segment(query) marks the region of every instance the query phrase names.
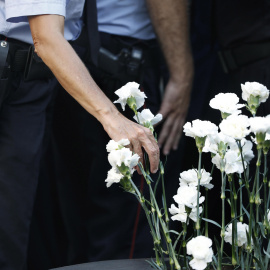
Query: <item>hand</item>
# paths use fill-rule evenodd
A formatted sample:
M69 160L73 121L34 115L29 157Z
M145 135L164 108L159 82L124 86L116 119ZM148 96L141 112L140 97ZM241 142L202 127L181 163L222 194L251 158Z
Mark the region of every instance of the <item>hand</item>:
M164 97L161 105L160 112L163 116L164 121L163 126L158 139L158 143L160 147L163 147L163 154L167 155L170 153L171 149L176 150L178 146L182 133L182 128L185 122L186 117L190 101L191 83L179 83L172 79L170 79L166 87Z
M129 120L122 115L118 112L112 118L111 114L106 120L107 124L103 124L104 128L112 140L118 141L121 139L125 138L129 139L130 143L130 148L133 152L137 153L140 157L140 161L143 162L143 152L142 147L146 151L149 157L150 165L150 169L152 173L156 173L158 169L159 163L159 148L155 139L152 133L149 129L142 126ZM139 172L139 168L136 168L138 172Z

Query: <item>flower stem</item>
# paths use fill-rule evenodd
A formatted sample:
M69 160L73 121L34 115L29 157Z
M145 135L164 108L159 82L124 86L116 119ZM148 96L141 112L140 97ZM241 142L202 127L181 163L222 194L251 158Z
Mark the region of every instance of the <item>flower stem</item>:
M201 235L200 234L200 225L199 208L199 204L200 188L201 172L201 163L202 155L202 151L199 150L199 154L198 169L197 175L198 179L197 192L197 219L196 224L197 236Z
M205 192L205 218L208 219L208 190L206 187ZM209 222L205 221L205 236L208 237L208 223Z
M221 244L220 253L219 264L219 268L217 269L221 270L221 267L223 255L224 244L225 230L225 198L226 200L225 191L226 181L226 177L224 172L221 172L222 184L221 194L222 204L222 220L221 237Z

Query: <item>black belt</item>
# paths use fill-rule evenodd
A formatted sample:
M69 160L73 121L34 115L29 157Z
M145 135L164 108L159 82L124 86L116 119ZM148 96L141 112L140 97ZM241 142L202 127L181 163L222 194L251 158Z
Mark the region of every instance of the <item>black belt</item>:
M40 80L52 78L53 75L47 66L43 62L39 56L34 52L34 46L23 42L19 41L0 35L0 40L6 40L9 44L9 49L8 64L7 68L10 68L11 74L18 72L23 73L25 81L40 79ZM2 73L3 74L5 73L5 69Z
M265 58L270 57L270 41L266 42L253 44L245 44L235 48L222 50L218 54L225 73L236 70L239 68Z

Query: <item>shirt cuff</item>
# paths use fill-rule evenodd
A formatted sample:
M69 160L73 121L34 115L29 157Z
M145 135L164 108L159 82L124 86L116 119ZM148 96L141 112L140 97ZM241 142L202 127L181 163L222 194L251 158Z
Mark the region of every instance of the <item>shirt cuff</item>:
M40 15L48 14L66 16L66 0L62 0L40 1L38 2L34 1L19 3L18 2L13 0L8 3L7 2L9 1L6 1L6 21L9 22L17 23L22 22L28 22L27 16Z

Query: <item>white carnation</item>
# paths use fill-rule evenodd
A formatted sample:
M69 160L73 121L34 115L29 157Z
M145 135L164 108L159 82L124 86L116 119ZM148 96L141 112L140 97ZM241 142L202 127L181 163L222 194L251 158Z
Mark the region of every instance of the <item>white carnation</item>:
M243 100L248 101L251 95L255 97L259 97L259 103L265 102L267 99L269 95L269 90L263 85L257 82L246 82L245 84L241 84L242 92L242 96Z
M227 145L231 143L233 143L236 141L231 137L226 135L221 132L215 134L207 136L205 143L205 145L203 149L203 152L210 152L214 154L216 154L218 151L218 147L221 142L222 142Z
M268 117L253 117L249 119L250 125L250 131L256 134L257 133L269 133L270 131L270 118Z
M242 148L242 153L243 159L245 163L249 163L250 162L253 157L254 159L254 154L252 150L253 145L251 141L244 139L243 138L240 142L240 144ZM237 152L238 156L241 157L241 154L238 146L236 142L234 142L229 144L231 150Z
M121 139L121 140L117 142L113 140L110 140L108 144L106 146L107 152L111 152L111 151L119 149L130 144L130 141L127 139Z
M210 100L210 107L220 110L222 113L231 114L240 114L242 110L238 110L246 105L242 104L238 104L239 100L239 99L236 94L232 93L219 93L219 94L214 97L214 98Z
M118 95L119 99L113 103L120 103L122 107L123 110L125 110L125 107L129 98L134 97L136 101L136 103L137 109L138 109L144 105L145 100L146 96L143 92L138 89L140 85L135 82L128 82L128 83L116 91L115 92L116 95Z
M114 183L119 183L120 181L123 177L123 175L114 167L112 168L110 168L112 169L108 171L108 173L107 177L105 181L107 183L106 186L109 187Z
M219 154L216 154L212 159L212 163L215 164L218 169L226 172L226 174L238 173L242 173L243 171L243 167L241 161L241 157L238 156L237 152L229 150L228 150L225 155L224 159L223 160Z
M246 244L247 243L247 239L246 232L250 231L249 230L249 226L246 224L240 223L242 222L237 222L237 243L239 247L240 247ZM232 223L226 228L224 240L229 243L232 244Z
M133 171L133 167L135 167L138 163L140 157L136 154L133 155L130 149L126 148L123 148L119 150L114 150L109 153L108 157L109 163L110 163L112 167L119 167L123 164L131 170L132 173Z
M183 127L184 130L183 130L186 136L193 137L193 138L198 137L202 138L208 135L217 133L218 129L218 127L214 124L209 121L202 121L198 119L191 122L193 123L187 122Z
M149 124L153 125L152 126L156 124L162 120L162 116L161 114L157 114L155 117L149 109L145 109L138 113L138 119L135 115L134 118L138 123L138 121L139 118L139 123L145 126L147 126Z
M198 270L202 270L206 268L208 263L212 261L213 254L212 245L212 241L211 239L204 236L198 236L196 237L191 239L187 244L187 254L192 255L193 259L189 263L192 268Z
M223 120L222 121L219 126L221 130L221 132L228 136L229 136L237 140L240 140L247 136L250 132L248 129L249 125L249 121L247 116L241 115L230 115L230 116Z
M177 194L174 196L173 197L176 203L184 205L192 209L193 208L197 206L197 188L194 186L180 186L178 189ZM204 200L205 199L203 196L199 198L199 204L201 204Z
M182 222L182 223L186 223L187 219L187 213L185 209L185 205L179 203L177 208L173 203L171 206L171 208L169 208L169 211L172 216L171 218L174 222L176 220ZM190 214L189 213L189 218L195 222L197 221L197 208L192 208ZM202 212L202 207L199 207L199 214L203 213Z
M187 214L185 210L185 206L181 204L177 205L179 206L177 207L173 204L172 203L171 208L168 209L171 215L172 215L171 219L174 221L177 220L181 222L184 222L185 223L187 219Z
M185 185L193 186L197 187L198 183L198 174L197 170L193 169L190 169L190 170L180 173L180 179L179 177L180 185L181 186L187 186ZM209 183L212 179L210 173L206 172L204 168L203 170L202 168L201 173L200 185L205 187L209 189L213 188L213 185Z

